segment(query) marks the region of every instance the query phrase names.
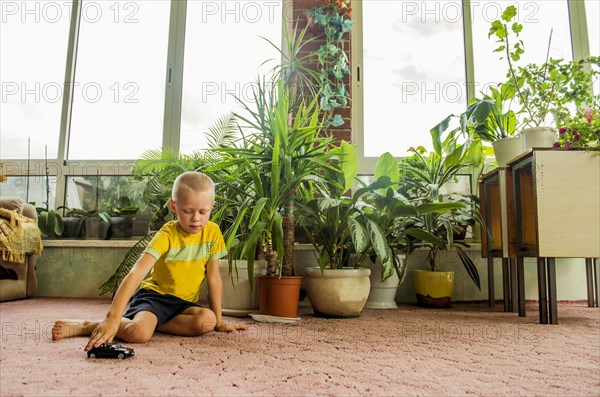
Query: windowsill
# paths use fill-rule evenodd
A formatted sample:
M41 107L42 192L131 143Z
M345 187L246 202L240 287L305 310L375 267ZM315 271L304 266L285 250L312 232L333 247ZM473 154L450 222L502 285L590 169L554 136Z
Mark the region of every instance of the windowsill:
M116 240L101 240L69 239L46 239L42 241L44 247L56 247L61 248L76 247L83 248L87 247L94 248L131 248L138 242L141 236L139 238ZM481 246L480 242L465 241L471 246L469 248L463 247L464 250L471 251L481 251ZM312 245L308 244L295 244L295 250L313 250Z

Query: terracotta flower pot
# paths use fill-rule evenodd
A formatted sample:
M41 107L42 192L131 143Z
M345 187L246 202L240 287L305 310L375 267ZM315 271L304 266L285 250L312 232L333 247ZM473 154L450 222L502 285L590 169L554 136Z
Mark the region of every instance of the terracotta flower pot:
M302 277L296 276L286 276L282 277L272 276L262 276L258 278L259 302L259 313L272 316L294 318L298 317L298 306Z

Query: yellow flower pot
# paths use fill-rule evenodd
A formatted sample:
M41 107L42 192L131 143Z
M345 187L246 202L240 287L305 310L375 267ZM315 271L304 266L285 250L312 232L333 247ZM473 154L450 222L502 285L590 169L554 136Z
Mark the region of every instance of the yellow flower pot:
M454 278L454 272L433 271L425 270L413 270L413 278L417 301L420 306L441 308L444 307L451 307L451 299L453 290Z

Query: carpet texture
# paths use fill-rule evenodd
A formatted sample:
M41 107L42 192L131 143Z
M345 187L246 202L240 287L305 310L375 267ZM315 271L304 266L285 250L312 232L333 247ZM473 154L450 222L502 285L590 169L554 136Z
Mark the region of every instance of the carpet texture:
M314 317L310 308L301 308L301 320L294 325L255 323L249 318L241 320L251 324L247 331L229 334L212 333L202 337L190 338L156 334L150 342L142 344L123 344L135 348L135 357L123 360L88 359L83 351L86 339L81 337L52 342L49 338L54 320L61 318L99 319L105 315L109 305L108 300L36 298L0 304L1 339L0 364L0 396L142 396L256 395L405 396L445 396L470 395L493 396L600 396L600 310L581 303L559 303L559 325L538 325L537 305L528 302L528 316L523 318L480 303L455 303L452 309L434 310L405 305L393 310L365 310L359 319L331 320Z

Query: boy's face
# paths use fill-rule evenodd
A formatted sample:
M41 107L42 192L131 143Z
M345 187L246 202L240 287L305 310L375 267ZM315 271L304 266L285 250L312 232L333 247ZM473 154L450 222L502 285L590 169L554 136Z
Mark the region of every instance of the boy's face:
M170 205L173 212L177 215L179 227L185 232L193 234L198 233L208 222L210 218L210 214L214 203L214 194L211 190L203 192L191 192L191 191L179 193L175 199L170 199Z

